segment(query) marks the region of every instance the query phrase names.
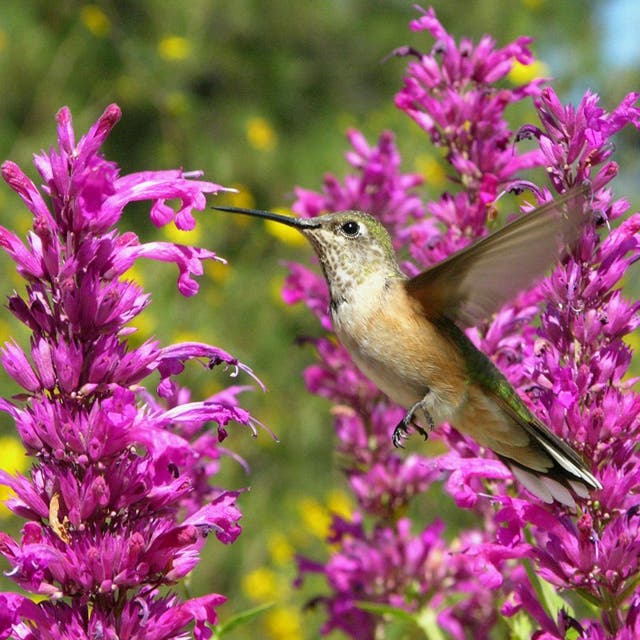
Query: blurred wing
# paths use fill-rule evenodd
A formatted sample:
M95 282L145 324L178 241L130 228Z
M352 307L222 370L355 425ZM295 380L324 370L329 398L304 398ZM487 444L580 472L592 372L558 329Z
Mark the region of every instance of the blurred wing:
M570 190L558 198L534 210L406 282L407 293L420 302L428 316L445 316L462 328L473 326L498 310L502 305L543 276L552 263L566 254L568 248L574 245L586 220L583 197L589 188L582 186Z

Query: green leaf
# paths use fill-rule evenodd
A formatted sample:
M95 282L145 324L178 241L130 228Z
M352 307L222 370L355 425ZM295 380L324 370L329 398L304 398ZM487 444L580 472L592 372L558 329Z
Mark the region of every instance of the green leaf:
M581 588L577 588L575 591L583 600L583 606L588 607L591 617L598 616L601 611L603 607L603 603L601 599L595 596L589 592L585 589Z
M416 623L420 629L424 632L426 637L430 640L446 640L449 636L444 633L437 621L437 612L431 608L425 608L418 612Z
M504 620L508 626L511 632L510 638L513 640L529 640L535 629L532 621L529 615L525 611L520 611L513 616L504 618Z
M561 610L565 610L570 616L575 617L575 612L572 605L561 596L553 585L539 576L533 568L530 562L527 559L524 564L527 574L537 596L539 602L549 616L554 622L558 620L558 616Z
M431 608L426 607L415 613L411 613L401 608L393 606L388 604L367 602L362 601L357 603L358 607L363 610L380 615L387 615L400 621L414 625L424 633L424 637L430 640L447 640L449 637L440 627L437 622L437 611Z
M566 631L565 640L579 640L582 636L579 631L573 628L571 628Z
M358 601L356 604L358 608L368 612L380 615L388 615L394 618L407 622L416 622L414 615L401 608L391 605L383 603L376 603L365 601Z
M267 610L273 607L275 603L271 602L269 603L263 604L237 614L233 616L228 620L226 622L215 627L213 631L213 640L219 640L226 634L238 627L246 624L252 621Z

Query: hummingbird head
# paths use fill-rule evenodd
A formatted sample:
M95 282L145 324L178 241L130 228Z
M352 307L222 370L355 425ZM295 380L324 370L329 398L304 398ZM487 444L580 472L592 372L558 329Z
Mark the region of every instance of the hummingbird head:
M357 211L346 211L326 214L312 218L296 218L260 210L231 207L213 207L218 210L264 218L296 228L307 238L317 254L331 293L332 300L340 300L348 297L350 289L359 284L372 274L379 274L385 277L399 275L399 271L390 236L384 227L371 215Z

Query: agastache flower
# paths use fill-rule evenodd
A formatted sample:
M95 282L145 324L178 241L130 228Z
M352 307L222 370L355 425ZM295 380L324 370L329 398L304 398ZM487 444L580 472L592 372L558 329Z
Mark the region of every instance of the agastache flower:
M560 589L577 591L600 605L601 619L580 622L585 638L599 637L603 630L614 638L634 637L640 629L631 615L640 569L638 550L637 493L640 482L638 443L640 436L640 397L631 389L633 381L624 380L631 361L631 351L623 339L640 325L640 303L626 300L619 288L621 279L629 267L640 258L640 213L633 214L611 232L604 223L620 217L629 206L623 200L615 201L607 185L617 173L617 165L609 159L612 149L610 137L627 123L640 129L640 108L635 106L639 95L630 93L611 114L598 106L598 97L588 93L576 108L562 105L551 89L545 90L537 103L543 125L539 137L549 161L548 172L554 182L567 186L587 177L600 187L595 193L596 214L604 231L598 233L592 227L584 234L570 259L540 285L548 301L535 341L523 345L522 367L531 379L538 414L601 472L603 489L584 505L577 521L572 523L559 508L541 522L538 510L523 508L515 499L502 514L522 528L528 523L535 536L531 551L538 562L540 574ZM564 637L561 620L555 620L546 637Z
M640 632L638 617L640 569L638 549L638 451L640 400L626 376L632 352L622 338L640 325L640 303L628 301L617 287L628 268L640 257L640 213L630 217L611 232L609 224L628 209L624 200L615 201L608 185L617 173L611 137L627 124L640 128L637 94L629 94L611 113L599 106L597 95L588 92L577 107L563 104L541 78L514 89L496 88L516 60L526 65L533 60L525 37L499 50L487 36L476 46L464 39L458 46L429 9L410 26L416 31L428 31L437 41L428 55L404 46L394 53L412 58L396 104L424 130L433 144L444 148L459 193L445 194L437 201L415 203L415 221L380 202L376 195L394 193L394 202L415 202L414 185L399 179L397 160L373 187L369 165L388 148L389 133L376 152L363 155L361 136L348 135L355 151L346 156L354 171L342 183L329 175L320 194L298 188L295 210L306 216L353 207L379 216L394 237L395 247L407 250L414 262L403 265L410 275L442 260L488 232L490 205L503 191L529 189L537 202L523 207L524 212L552 198L549 188L518 176L522 170L543 167L558 193L585 182L591 186L590 221L574 252L547 279L520 295L485 323L467 332L476 345L492 358L536 414L589 461L604 488L581 500L576 513L559 503L545 504L512 479L508 468L446 424L430 437L444 439L451 453L427 459L428 443L422 455L399 456L389 445L390 431L404 413L392 405L359 373L342 347L326 337L313 340L319 360L304 373L310 391L332 399L340 459L359 508L350 522L335 518L330 559L326 563L300 558L301 577L310 572L325 574L330 593L322 598L328 616L324 630L341 629L352 638L377 638L385 620L372 612L382 605L408 612L418 625L431 618L454 638L489 638L502 616L527 615L537 638L561 639L570 628L588 638L636 638ZM476 513L478 528L459 531L437 542L434 557L447 584L440 591L423 582L425 567L399 561L397 565L379 559L385 548L401 551L409 540L419 540L426 531L441 533L433 524L398 525L409 504L433 483L442 480L458 506ZM305 267L292 264L283 295L288 302L304 301L328 331L327 295L320 277ZM542 124L510 131L503 112L513 102L533 98ZM591 619L579 619L554 590L570 591L598 606ZM526 137L539 141L539 148L521 154L518 142ZM478 580L451 568L461 566ZM534 568L525 573L522 562Z
M120 109L112 104L76 144L69 109L58 112L58 149L37 155L34 162L44 182L41 192L12 161L2 164L2 175L27 206L35 220L26 242L0 226L0 243L27 282L24 296L15 292L9 296L9 310L32 332L28 349L11 340L0 350L1 365L25 393L11 400L0 399L0 409L11 417L34 465L25 477L0 471L0 482L14 491L6 505L26 521L20 541L0 532L0 551L10 564L9 576L26 592L46 597L36 605L26 595L2 594L0 638L87 638L156 639L185 638L192 624L194 638L208 638L224 596L214 594L185 601L160 589L181 580L196 566L207 535L228 545L240 535L238 493L217 488L210 482L217 472L227 426L231 421L255 428L251 415L239 406L237 396L246 387L233 386L203 401L192 401L188 390L180 389L174 379L191 359L211 368L221 364L252 375L250 370L220 348L200 343L185 343L164 347L152 339L133 349L126 340L132 329L126 325L150 304L150 296L124 275L139 257L173 263L179 268L178 289L185 296L196 294L203 261L218 258L208 250L162 242L141 243L133 232L120 233L115 229L128 202L151 200L151 219L158 226L172 221L182 230L194 227L193 209L204 209L206 196L224 188L178 170L135 173L120 177L117 165L102 158L98 149L120 117ZM156 394L145 384L155 371L160 376ZM177 213L165 202L180 200Z
M409 63L404 80L405 86L396 97L396 105L418 123L435 145L446 148L448 159L466 190L476 195L478 204L486 205L494 201L502 185L511 180L517 171L540 165L542 157L539 151L518 154L512 143L512 135L503 116L505 108L510 104L539 93L543 79L537 79L517 89L498 89L495 84L504 78L517 62L526 65L534 61L529 46L531 39L523 37L501 49L496 49L494 41L485 35L475 47L471 41L464 39L458 45L438 21L433 8L409 24L413 31L428 31L436 41L428 55L405 47L396 50L396 55L413 56L417 59Z

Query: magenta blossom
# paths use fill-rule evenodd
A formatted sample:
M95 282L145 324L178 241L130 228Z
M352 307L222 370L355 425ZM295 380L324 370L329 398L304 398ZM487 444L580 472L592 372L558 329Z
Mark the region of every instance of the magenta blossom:
M542 78L510 90L504 80L515 62L530 64L529 39L521 38L499 50L488 36L475 45L466 39L457 44L429 9L410 25L414 31L426 31L436 40L428 54L404 46L394 53L411 58L396 105L416 122L434 144L444 149L456 191L429 203L416 196L417 182L405 178L389 132L371 149L355 131L348 135L354 150L346 156L353 171L341 182L329 175L320 194L298 188L294 210L309 216L347 208L364 210L379 217L394 237L395 246L413 258L404 268L410 275L442 260L488 232L492 203L504 190L528 188L536 198L523 212L553 197L549 189L520 172L543 166L557 193L586 182L592 191L585 231L574 251L549 277L467 333L477 346L492 358L535 413L588 460L603 488L580 500L574 511L558 503L546 504L513 481L509 469L474 442L446 424L431 436L447 443L450 453L429 458L429 442L421 455L400 455L390 446L390 433L404 412L389 403L355 367L346 351L330 337L314 339L319 360L304 373L309 390L333 400L338 451L358 508L350 522L335 518L330 558L324 563L300 558L301 577L310 572L325 575L329 592L320 599L328 612L324 630L341 629L350 637L367 640L382 636L390 619L413 620L430 638L445 633L458 640L513 636L557 640L575 632L584 638L624 640L639 637L640 568L638 543L640 475L640 399L627 376L632 351L623 338L640 326L640 303L627 300L618 287L628 268L640 258L640 214L631 215L612 231L608 225L628 209L624 200L615 200L608 185L617 173L611 138L626 124L640 128L637 94L629 94L611 113L599 106L599 98L589 91L577 107L562 104ZM474 527L445 532L437 521L412 523L404 517L411 502L434 483L439 481L460 508L470 510L476 517ZM293 264L283 292L286 302L304 302L330 332L326 288L320 274ZM541 123L510 130L504 112L513 102L533 99ZM521 153L518 142L525 138L537 140L538 148ZM409 549L423 559L414 563Z
M178 288L183 295L195 295L203 260L217 259L211 251L163 242L141 243L134 233L115 230L127 203L150 199L152 222L190 230L194 223L192 209L204 209L206 196L224 188L178 171L141 172L121 177L117 166L99 155L99 148L120 117L119 107L111 104L88 133L76 143L68 108L58 113L58 148L36 156L35 164L43 180L43 195L13 162L4 162L1 174L27 205L35 220L25 243L9 230L0 227L0 243L26 281L26 294L11 294L8 309L32 331L28 349L11 340L0 351L3 369L25 390L19 400L0 400L0 409L10 416L34 464L26 477L0 472L0 482L14 490L7 507L26 520L20 541L0 533L0 551L10 564L9 576L26 592L46 597L37 605L24 595L4 594L0 638L43 639L117 638L130 640L185 638L192 624L195 638L209 639L217 608L226 598L216 594L184 601L159 589L180 581L196 566L207 535L228 545L241 533L237 494L211 485L222 451L219 446L231 421L255 428L251 415L238 405L237 395L244 387L232 387L204 401L194 401L174 381L188 359L212 367L219 365L252 372L218 347L190 342L164 347L151 340L134 349L127 340L130 322L151 302L148 294L123 276L139 257L174 263L179 269ZM159 376L157 396L143 386L155 371ZM164 202L176 199L181 203L176 213Z

